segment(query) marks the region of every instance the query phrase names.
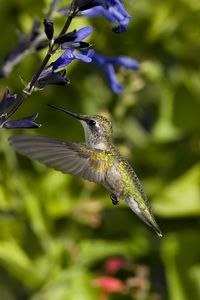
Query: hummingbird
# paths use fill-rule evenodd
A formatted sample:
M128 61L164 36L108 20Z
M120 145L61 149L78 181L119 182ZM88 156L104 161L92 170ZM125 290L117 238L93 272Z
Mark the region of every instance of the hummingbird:
M115 206L119 203L119 199L124 200L135 214L147 224L161 237L162 233L156 222L146 195L140 182L136 174L131 166L128 162L121 154L117 148L113 145L112 140L113 131L111 122L103 116L99 115L86 115L78 114L51 104L47 104L51 107L62 111L70 115L80 121L83 126L85 135L85 143L77 143L55 139L54 138L24 134L14 135L9 138L10 143L19 153L39 162L47 166L65 173L78 176L89 181L102 184L110 193L110 199Z

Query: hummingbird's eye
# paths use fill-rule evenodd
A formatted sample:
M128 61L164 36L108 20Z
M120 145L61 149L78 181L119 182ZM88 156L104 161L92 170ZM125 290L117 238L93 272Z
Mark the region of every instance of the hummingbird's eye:
M89 126L95 126L96 125L96 121L95 120L91 120L88 122Z

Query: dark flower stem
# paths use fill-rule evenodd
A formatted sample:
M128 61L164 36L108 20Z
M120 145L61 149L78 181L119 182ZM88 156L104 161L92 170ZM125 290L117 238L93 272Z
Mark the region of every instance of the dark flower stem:
M34 86L42 72L46 66L50 59L52 54L48 51L41 64L38 70L32 78L31 82L29 84L27 90L25 90L25 93L30 94L31 94L32 90L34 87Z
M12 109L8 112L6 116L6 120L12 116L18 109L21 106L28 96L29 95L31 95L35 85L39 77L44 69L48 63L51 57L57 49L54 48L55 44L53 43L54 44L50 46L46 55L40 65L37 71L33 76L31 80L28 84L24 90L22 94L16 102ZM69 13L67 19L59 35L59 37L67 32L68 29L72 21L76 14L75 11L71 11L71 9L70 8Z
M65 34L69 27L71 23L73 18L74 18L75 14L73 13L71 14L69 14L65 24L63 27L63 28L60 33L59 36L59 37L64 34Z

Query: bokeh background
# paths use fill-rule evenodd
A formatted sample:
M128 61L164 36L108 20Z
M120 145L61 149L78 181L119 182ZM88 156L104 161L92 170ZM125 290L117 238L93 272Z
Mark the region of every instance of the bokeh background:
M117 35L112 33L110 24L104 19L77 19L72 24L71 29L91 24L95 30L90 40L98 52L107 55L127 55L133 57L141 62L141 71L135 72L119 69L118 77L125 87L123 93L118 96L111 91L102 73L94 65L74 62L67 71L72 85L65 87L49 87L30 96L26 102L17 113L16 118L39 112L39 121L43 126L36 130L0 130L0 300L93 300L118 299L157 300L166 299L175 300L200 299L200 118L200 0L140 0L124 1L129 14L134 16L125 34ZM9 146L7 140L10 135L22 132L51 136L73 141L84 141L84 135L80 124L65 114L47 108L46 103L61 105L72 111L88 114L106 114L114 125L114 142L133 166L140 179L149 198L157 220L163 232L161 240L122 203L117 207L112 206L108 193L103 187L54 171L17 154ZM16 29L28 34L32 24L33 17L37 16L42 20L49 1L33 0L0 1L0 30L1 34L0 63L10 49L17 44ZM6 86L10 87L12 92L20 94L23 87L20 76L26 81L30 79L44 54L44 50L27 56L19 63L8 77L0 80L0 95L3 95ZM65 18L56 18L55 23L57 30L62 26Z

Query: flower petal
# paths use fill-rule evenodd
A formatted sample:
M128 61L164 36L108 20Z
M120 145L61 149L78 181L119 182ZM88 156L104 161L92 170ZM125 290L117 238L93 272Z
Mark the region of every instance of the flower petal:
M75 41L81 41L87 37L92 34L93 30L93 27L91 26L88 26L84 27L78 30L76 34L77 34L77 39L76 37Z
M100 1L101 0L97 1L99 3L98 6L95 6L89 9L83 11L81 14L86 17L92 18L96 17L101 16L105 17L107 20L113 23L118 23L118 27L113 28L113 32L118 33L122 33L120 32L126 31L126 29L131 17L126 11L124 6L120 0L112 0Z
M108 80L109 84L111 88L116 94L120 94L122 92L123 88L123 86L118 82L114 68L112 64L108 64L103 68L106 76Z
M107 60L115 65L118 65L124 67L128 69L138 70L140 67L139 62L137 60L130 58L132 57L123 56L120 56L113 58Z
M62 55L61 57L56 60L56 61L51 64L53 71L57 70L58 69L66 67L69 64L74 60L76 59L87 63L91 62L92 60L91 58L94 53L95 52L91 49L87 51L84 51L84 54L77 54L74 49L67 49Z
M71 49L67 49L56 61L51 64L52 65L52 69L55 70L66 67L67 65L71 63L71 62L74 58L73 54L73 50Z
M110 14L110 12L103 7L101 6L97 6L95 7L94 7L90 9L86 10L82 12L82 15L89 18L93 18L101 16L105 17L107 20L111 22L115 22L116 21L114 17Z
M38 79L36 88L43 89L45 86L50 85L60 85L65 86L71 82L65 77L66 73L66 70L61 70L63 71L47 73L46 75Z
M74 54L74 55L76 59L84 62L89 63L93 60L92 59L86 55L82 54Z
M109 57L96 53L94 53L92 59L93 62L97 65L103 69L109 82L109 84L113 91L118 94L122 91L123 87L122 86L118 81L115 72L114 67L115 65L122 66L129 69L137 70L139 67L139 63L135 60L129 57L125 56ZM84 54L86 52L80 51Z
M125 290L125 283L124 285L123 281L111 276L101 276L97 278L93 281L94 286L101 288L103 292L104 291L107 294L115 292L121 293L122 292Z
M2 126L7 129L18 128L38 128L42 126L34 122L38 115L39 114L35 114L35 115L30 116L20 119L12 120L7 122Z
M4 113L13 103L16 99L16 97L17 95L10 96L12 95L10 95L10 91L8 87L5 90L4 96L3 97L0 102L0 115Z

